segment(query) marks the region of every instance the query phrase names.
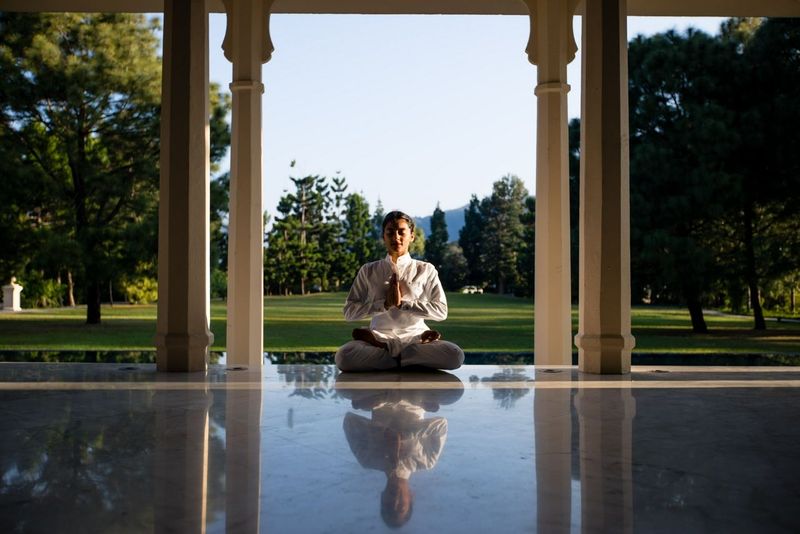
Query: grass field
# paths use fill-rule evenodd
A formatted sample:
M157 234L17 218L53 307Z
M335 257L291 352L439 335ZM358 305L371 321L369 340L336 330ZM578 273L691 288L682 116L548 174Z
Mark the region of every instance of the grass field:
M85 308L37 310L0 314L0 349L11 350L145 350L152 349L155 332L156 306L152 305L134 305L103 306L101 325L85 325ZM637 353L736 353L775 354L800 353L800 324L769 322L767 332L752 331L752 319L712 314L705 316L711 333L703 335L692 334L688 313L685 309L640 307L633 310L633 330ZM441 331L444 337L473 352L532 352L534 308L530 300L486 294L482 295L449 294L450 315L447 321L428 325ZM367 323L345 323L340 311L346 295L337 293L287 297L266 297L265 302L265 350L277 352L300 351L332 351L349 339L352 327ZM224 302L212 302L211 329L215 335L214 350L225 350L226 308ZM577 311L573 309L573 330L577 333Z

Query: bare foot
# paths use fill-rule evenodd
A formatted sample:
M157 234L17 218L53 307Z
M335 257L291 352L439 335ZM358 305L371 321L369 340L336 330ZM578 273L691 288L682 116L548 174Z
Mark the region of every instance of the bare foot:
M420 342L423 344L429 343L441 339L441 333L435 330L428 330L423 332L421 336Z
M388 345L385 343L378 340L369 328L360 327L362 328L356 328L352 331L352 335L353 339L365 342L371 345L379 348L386 349Z

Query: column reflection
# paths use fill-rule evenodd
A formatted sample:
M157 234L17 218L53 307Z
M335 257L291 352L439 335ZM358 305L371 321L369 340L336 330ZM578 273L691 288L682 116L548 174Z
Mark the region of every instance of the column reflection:
M154 532L171 532L204 533L206 526L209 435L209 410L212 400L205 382L196 382L192 375L172 375L158 374L156 378L157 383L174 383L177 387L158 389L154 394L155 432L153 462Z
M578 391L574 401L579 420L580 444L581 502L581 523L583 532L633 532L632 455L632 426L636 406L631 389L623 387L607 388L591 387L592 381L586 381ZM616 381L630 381L630 375L623 377L615 377Z
M555 388L537 388L535 392L534 404L537 498L537 532L570 532L571 500L571 457L572 446L571 387L557 387ZM536 369L535 378L537 384L559 381L569 380L569 370L557 372Z
M448 373L425 373L339 374L336 383L337 392L351 400L352 409L369 411L369 417L352 412L346 414L343 421L343 429L351 451L362 467L382 471L386 477L386 484L379 500L381 516L389 527L399 527L408 522L413 512L414 495L410 485L410 478L416 471L434 469L441 455L447 438L447 420L443 417L425 417L425 412L436 413L441 406L457 402L463 396L463 385L458 378ZM369 389L369 381L402 383L402 387L387 389ZM419 388L412 387L414 382L419 383Z
M153 402L155 422L153 460L153 519L155 532L205 533L206 529L225 532L258 533L260 525L261 425L262 396L260 371L238 371L226 375L224 390L211 391L211 383L189 376L157 374L157 381L172 383L174 387L161 387L156 390Z
M579 498L580 519L580 532L633 532L632 433L635 404L631 389L623 387L606 388L601 386L605 380L593 377L589 381L582 373L576 382L570 376L570 371L537 370L534 409L537 494L537 532L569 532L576 529L578 518L572 518L572 478L574 454L579 462L580 483ZM628 377L613 377L615 381L630 381ZM577 444L573 445L573 435L577 430ZM574 424L573 413L577 414L577 425Z
M227 377L227 384L225 414L226 455L225 474L225 484L226 532L259 533L260 515L261 437L262 391L261 386L261 370L228 372Z

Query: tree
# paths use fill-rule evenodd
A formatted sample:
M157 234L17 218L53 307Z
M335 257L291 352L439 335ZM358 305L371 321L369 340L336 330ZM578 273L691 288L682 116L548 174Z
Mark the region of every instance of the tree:
M322 289L328 291L331 287L337 291L343 283L348 282L352 279L353 267L353 255L348 249L345 235L348 210L349 195L346 194L347 186L345 177L337 176L332 178L329 192L326 201L325 215L320 234L320 246L324 269L320 273L320 284Z
M227 271L228 243L227 225L229 202L230 175L226 172L210 182L210 263L212 271L216 269Z
M27 187L37 188L41 223L68 237L60 248L66 261L57 270L79 270L84 282L87 307L87 323L100 323L101 284L110 277L129 248L142 255L155 249L155 242L122 243L127 228L145 223L154 215L158 181L158 149L160 66L157 54L156 23L134 14L24 14L0 13L0 121L3 130L2 141L15 143L12 149L3 151L14 159L4 162L3 169L16 166L27 178Z
M380 199L378 199L375 211L372 217L372 222L370 235L372 260L377 260L383 258L386 254L383 238L382 223L385 216L384 208Z
M415 239L411 244L409 248L409 254L416 259L420 259L425 256L426 244L426 237L423 228L419 226L415 226L414 235L415 233Z
M796 271L800 254L800 167L796 155L800 147L795 127L800 117L800 22L789 19L733 19L724 24L721 35L714 38L690 29L684 36L672 32L634 40L629 47L630 79L631 145L632 278L634 295L649 295L651 302L681 300L689 308L694 332L706 332L701 306L713 297L719 303L723 294L735 310L748 292L756 330L766 328L762 307L762 290Z
M468 268L467 261L463 254L460 246L456 243L448 243L439 272L440 279L445 289L451 291L455 291L467 284L467 280Z
M520 216L520 221L522 225L522 239L518 256L518 265L517 270L519 274L519 284L517 293L522 296L533 296L535 288L535 213L536 198L529 196L524 199L524 208Z
M765 330L766 324L762 308L762 295L765 287L797 270L800 262L800 164L796 159L800 144L796 132L800 103L800 22L796 19L731 19L724 25L720 40L735 50L737 76L730 80L724 102L732 111L734 129L742 133L729 161L729 171L736 181L734 189L738 194L723 221L731 239L721 243L725 259L738 256L739 261L731 263L738 268L727 269L733 284L742 280L749 293L749 303L753 313L755 330Z
M579 222L580 208L580 119L574 118L569 121L568 128L568 138L569 150L568 154L570 211L570 239L571 293L573 302L579 302L579 270L580 244L579 240L580 232Z
M210 263L212 271L216 270L227 271L227 248L228 242L227 229L230 195L230 176L227 171L210 180L210 223L211 259ZM227 121L227 116L231 108L231 100L229 94L221 92L218 84L210 83L210 161L212 174L220 171L219 163L225 156L230 145L231 138L230 127Z
M291 213L292 217L288 222L296 231L296 241L293 241L296 258L296 274L301 296L306 294L306 284L316 273L322 263L322 256L320 252L320 242L318 238L322 226L326 197L326 187L323 180L318 176L308 176L301 178L290 177L296 188L296 192L287 196L292 208Z
M508 175L494 183L491 196L482 200L480 208L483 221L481 259L484 271L494 283L498 293L503 294L516 288L520 283L519 266L519 256L523 246L524 231L522 217L525 211L525 203L528 193L522 181L514 175Z
M0 236L12 235L21 241L12 261L0 260L0 274L22 273L29 280L40 280L60 286L66 280L67 303L74 305L73 285L84 292L88 323L100 322L101 288L122 282L146 279L156 285L157 221L161 62L158 56L157 20L146 21L142 16L117 14L22 14L0 13L0 146L3 199L13 199L13 209L0 218ZM211 98L211 162L214 173L231 140L225 119L231 103L212 83Z
M652 301L680 299L688 306L694 332L707 331L702 310L710 289L719 278L719 270L715 267L713 247L717 237L717 222L723 214L731 192L732 178L725 165L736 142L736 133L731 128L731 112L721 104L720 93L725 91L723 80L732 79L735 75L734 49L703 33L691 29L683 36L672 31L647 38L639 36L629 44L630 75L629 90L631 132L631 244L636 253L632 258L632 267L642 291L649 291Z
M367 201L363 196L357 193L353 193L347 196L347 207L344 226L344 242L351 262L348 266L347 276L342 279L349 283L354 279L357 269L362 265L372 260L372 239L371 235L372 225Z
M288 294L296 290L303 294L309 289L327 291L332 289L339 290L342 284L348 284L353 280L359 266L372 259L372 223L367 202L360 194L346 194L347 187L345 177L308 176L304 178L291 178L295 184L296 191L281 198L277 209L278 215L266 239L265 266L265 286L270 293Z
M433 264L437 269L441 268L447 248L449 237L444 211L441 210L438 202L431 219L431 234L427 239L425 245L425 260Z
M280 199L277 209L279 215L275 217L273 226L267 237L267 242L264 257L264 266L265 286L267 293L272 294L274 289L277 294L286 295L290 294L292 281L298 279L295 274L298 257L295 253L298 239L296 221L292 214L292 202L287 194Z
M481 203L476 195L472 195L468 206L465 210L465 223L459 233L459 238L458 243L462 250L463 255L467 263L468 271L467 279L472 284L483 286L485 282L482 264L481 255L482 231L484 224L482 213L480 208Z

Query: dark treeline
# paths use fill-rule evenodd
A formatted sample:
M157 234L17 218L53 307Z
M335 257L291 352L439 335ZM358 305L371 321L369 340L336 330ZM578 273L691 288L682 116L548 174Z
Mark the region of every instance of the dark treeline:
M632 295L633 301L687 305L695 332L707 331L702 311L705 305L753 314L755 329L765 329L763 306L778 311L794 312L794 293L800 281L800 138L800 19L733 19L724 23L717 37L691 30L684 34L672 32L633 39L629 47L629 68Z

